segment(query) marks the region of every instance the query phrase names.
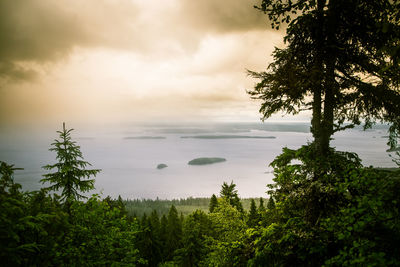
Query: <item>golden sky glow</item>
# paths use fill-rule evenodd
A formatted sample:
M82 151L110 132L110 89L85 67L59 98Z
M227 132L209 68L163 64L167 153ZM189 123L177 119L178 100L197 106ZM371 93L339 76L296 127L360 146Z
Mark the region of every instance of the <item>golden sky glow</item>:
M265 69L270 61L274 46L282 46L282 33L270 30L267 17L253 8L257 1L229 0L224 1L206 0L84 0L55 1L51 0L5 0L0 2L0 119L2 124L73 121L97 121L198 120L240 120L257 119L259 104L251 101L245 91L256 82L246 75L246 69L261 71Z

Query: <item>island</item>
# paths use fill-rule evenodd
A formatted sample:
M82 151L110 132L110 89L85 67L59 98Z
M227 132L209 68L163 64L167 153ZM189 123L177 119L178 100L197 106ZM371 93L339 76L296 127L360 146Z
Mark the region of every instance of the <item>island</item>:
M201 158L197 158L192 160L188 162L188 165L204 165L216 163L223 162L227 161L226 160L225 158L212 157L212 158L207 157L203 157Z
M181 136L181 138L188 139L186 138L203 139L274 139L277 137L273 136L257 136L239 135L197 135L195 136Z
M157 167L157 169L162 169L168 167L166 164L160 163L162 164L158 164Z

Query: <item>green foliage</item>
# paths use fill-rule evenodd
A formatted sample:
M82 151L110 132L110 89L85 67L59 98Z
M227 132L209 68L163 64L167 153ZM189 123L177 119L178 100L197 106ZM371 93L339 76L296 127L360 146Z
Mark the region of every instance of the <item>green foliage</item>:
M313 146L305 146L297 150L284 149L283 153L272 163L275 171L275 184L270 185L270 193L277 203L272 213L268 213L272 217L267 227L262 229L257 233L255 258L251 260L251 264L258 266L302 266L306 265L317 266L325 264L337 266L362 265L375 266L395 265L400 263L400 258L397 253L400 230L398 226L399 217L399 198L396 193L400 187L400 177L398 173L379 171L362 167L359 160L355 154L331 151L326 162L318 162Z
M182 247L182 223L178 215L178 213L174 205L172 205L169 212L168 217L167 228L166 226L167 234L167 239L166 241L167 245L166 250L167 248L167 255L166 259L168 260L172 260L174 255L175 250L176 250Z
M251 202L250 210L248 215L247 222L248 227L253 228L257 226L258 226L259 219L260 219L254 199L252 199Z
M213 194L210 200L209 208L209 212L211 213L215 211L214 210L217 208L218 204L218 201L216 196L214 195L216 194Z
M155 210L148 218L145 213L144 217L143 215L140 225L141 231L139 235L138 241L138 245L141 257L146 260L145 266L149 265L152 266L156 266L162 259L162 251L163 247L161 247L160 232L160 224L158 215Z
M331 266L369 265L367 266L392 266L400 264L399 248L400 236L400 218L399 209L400 197L398 193L400 189L400 172L387 172L377 171L373 169L357 169L351 171L344 183L336 186L335 189L339 194L345 194L347 203L339 211L337 215L326 218L320 224L334 236L334 245L339 248L337 254L324 263Z
M191 214L185 219L183 227L183 247L177 250L175 259L176 263L180 266L197 266L201 265L201 262L209 252L206 241L209 236L212 236L212 224L208 216L203 211L197 210Z
M220 196L226 200L231 206L235 207L238 211L243 212L243 208L239 198L237 190L235 189L236 185L235 185L232 180L231 183L229 185L225 182L224 181L220 192Z
M223 198L219 200L217 209L212 213L209 214L212 226L213 235L207 238L208 247L210 251L204 261L204 265L209 266L241 266L245 265L251 253L250 243L247 242L246 233L247 226L243 218L243 214L230 204L227 198Z
M120 195L117 199L111 199L111 197L109 196L102 200L107 203L110 208L113 209L115 208L119 210L120 212L121 217L126 216L127 216L127 213L125 205Z
M34 240L30 240L29 236L25 236L25 234L39 232L41 231L40 218L30 216L28 213L28 208L24 200L26 196L21 191L21 185L14 183L13 177L14 171L19 169L2 161L0 163L0 211L0 262L5 265L10 266L16 266L26 264L27 260L21 255L33 255L39 249L38 245Z
M267 204L267 209L269 210L273 210L275 207L275 202L273 198L274 197L270 197Z
M78 145L71 138L70 134L73 129L66 130L65 123L63 123L63 131L58 131L60 139L56 139L49 150L57 153L56 159L58 160L58 163L42 167L47 170L51 170L55 169L56 171L52 173L45 174L41 182L51 184L47 189L56 191L61 189L62 201L69 203L82 198L86 198L85 196L80 194L80 192L87 192L94 189L94 179L88 179L92 176L95 176L101 170L97 169L93 169L89 170L84 168L91 164L83 160L83 156Z
M143 262L139 256L139 249L135 246L139 229L137 222L128 220L123 215L121 218L121 211L116 208L111 208L106 201L101 201L98 196L94 195L86 203L74 201L72 205L69 220L71 226L64 235L63 243L57 246L57 256L61 263L72 266L80 266L89 264L95 266L128 265L134 265Z

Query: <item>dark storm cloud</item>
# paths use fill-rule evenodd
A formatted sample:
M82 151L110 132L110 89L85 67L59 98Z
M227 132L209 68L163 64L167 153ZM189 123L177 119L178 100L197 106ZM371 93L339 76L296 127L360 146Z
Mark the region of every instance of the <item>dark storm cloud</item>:
M54 62L68 55L77 46L82 47L93 46L101 44L113 45L113 41L103 31L109 31L111 27L106 24L112 21L118 24L125 15L133 15L119 12L128 5L126 1L117 1L113 4L102 1L62 1L40 0L1 0L0 5L0 77L7 77L13 79L27 79L35 77L34 70L20 66L27 62L43 63L48 62ZM128 11L134 11L133 5L129 4ZM116 37L111 34L111 38Z
M0 2L0 58L5 61L38 60L51 60L68 52L74 44L87 42L87 35L80 26L78 18L74 20L74 15L59 9L49 1L39 1L31 0L27 1L15 0L6 0Z

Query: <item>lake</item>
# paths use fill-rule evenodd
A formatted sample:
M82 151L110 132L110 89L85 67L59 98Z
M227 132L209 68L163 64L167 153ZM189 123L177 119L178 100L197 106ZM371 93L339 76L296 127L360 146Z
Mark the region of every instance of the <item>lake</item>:
M93 168L103 169L96 177L96 190L92 192L115 197L120 195L124 198L161 198L210 197L213 193L218 194L222 183L232 181L236 184L240 197L255 197L266 196L267 184L272 183L273 175L269 164L281 151L283 147L295 148L312 141L308 123L215 123L183 125L176 124L146 125L121 125L110 127L97 127L93 130L88 127L76 127L72 134L73 139L80 145L85 160L91 163ZM15 181L22 184L24 190L38 190L41 186L39 181L45 172L40 166L55 162L56 153L48 151L53 139L57 138L56 129L48 130L29 129L16 131L5 131L1 133L0 160L25 169L15 173ZM363 131L360 127L335 134L332 144L337 150L357 152L365 166L395 167L387 152L387 126L379 125L371 130ZM208 165L188 165L188 161L201 157L219 157L227 161ZM157 170L157 165L163 163L169 167Z

